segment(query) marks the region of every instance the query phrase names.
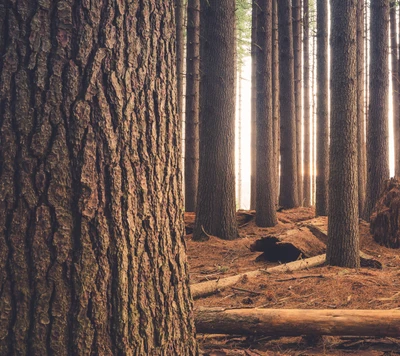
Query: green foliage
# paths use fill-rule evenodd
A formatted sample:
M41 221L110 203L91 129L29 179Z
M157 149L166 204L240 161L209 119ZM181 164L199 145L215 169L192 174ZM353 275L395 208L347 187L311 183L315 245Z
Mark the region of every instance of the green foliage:
M236 22L237 32L237 48L238 62L239 66L242 64L245 57L249 56L251 47L251 18L252 0L236 0L236 16L237 24Z

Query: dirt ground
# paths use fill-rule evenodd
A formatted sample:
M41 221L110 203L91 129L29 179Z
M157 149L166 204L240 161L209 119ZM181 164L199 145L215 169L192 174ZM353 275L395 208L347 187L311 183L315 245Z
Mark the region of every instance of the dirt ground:
M195 300L195 307L258 308L341 309L400 309L400 254L398 250L388 249L375 243L369 231L369 224L360 220L360 236L361 250L383 263L383 269L362 268L358 270L324 266L296 272L281 274L266 274L256 280L242 280L233 288L229 288L215 295ZM279 264L265 261L256 261L261 252L250 252L250 245L262 236L300 227L306 221L314 218L314 211L311 207L278 212L279 223L275 228L261 229L256 227L254 221L254 212L240 212L238 220L241 238L233 241L226 241L213 237L207 242L194 242L191 233L186 236L191 279L191 284L225 277L248 271L275 266ZM269 337L249 337L218 335L198 335L200 346L205 355L215 356L224 355L297 355L400 355L400 334L398 339L390 338L324 337L315 341L300 337L277 338ZM185 217L187 232L190 233L194 221L194 214L187 213Z

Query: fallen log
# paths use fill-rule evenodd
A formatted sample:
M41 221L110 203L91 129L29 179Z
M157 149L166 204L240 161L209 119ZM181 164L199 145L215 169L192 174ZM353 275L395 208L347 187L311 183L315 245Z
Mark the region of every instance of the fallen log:
M197 333L202 333L246 335L281 336L306 336L310 335L351 336L399 337L400 333L400 310L337 310L281 309L235 309L213 308L199 308L195 313L195 321Z
M199 298L214 294L221 290L232 286L239 282L244 278L254 279L264 274L275 273L282 273L300 270L321 265L325 262L325 254L302 260L295 261L290 263L273 267L266 269L260 269L253 271L247 272L232 276L215 280L199 283L191 285L192 298Z

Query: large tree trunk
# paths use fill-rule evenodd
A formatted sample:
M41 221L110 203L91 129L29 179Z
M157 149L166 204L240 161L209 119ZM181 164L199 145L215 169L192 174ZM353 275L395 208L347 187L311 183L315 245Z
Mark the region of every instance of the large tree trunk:
M296 130L296 144L298 187L298 199L299 205L303 205L303 186L302 163L302 46L301 29L302 31L301 16L301 0L292 0L293 18L293 41L294 63L294 77L295 99Z
M201 0L200 43L200 71L201 75L200 88L200 155L198 197L195 227L193 237L196 241L207 239L209 234L226 239L236 239L238 235L235 212L235 100L235 2L228 0Z
M197 355L183 236L181 177L181 128L177 113L174 2L153 0L142 3L127 1L111 2L103 0L92 2L73 0L66 2L26 1L0 6L3 18L0 42L0 111L0 355Z
M365 220L369 221L373 209L383 189L385 180L389 178L389 153L388 130L388 94L389 75L388 64L389 0L371 0L370 30L371 34L370 73L369 83L370 91L369 114L367 129L367 182L366 203L364 211L364 216Z
M398 72L399 68L397 36L397 22L396 17L397 1L390 1L390 30L391 52L391 70L392 92L392 108L393 124L394 142L395 164L395 175L400 177L400 137L399 104L399 85Z
M178 111L180 119L182 119L183 109L183 105L184 75L184 25L185 11L184 0L175 0L176 26L176 58L177 66L176 64L177 76L177 101Z
M328 214L328 190L329 168L329 131L328 88L329 88L328 79L328 0L318 0L317 3L317 124L316 149L317 153L316 168L316 216L323 216Z
M199 83L200 73L199 74L200 65L200 0L188 0L187 13L187 47L186 76L186 88L185 131L185 211L190 212L194 212L196 208L197 198L199 154Z
M272 27L273 25L272 32L273 40L272 47L272 52L273 56L272 63L272 97L273 119L273 137L274 145L275 177L275 181L276 203L279 199L279 178L280 156L280 110L279 87L279 72L280 68L279 61L279 40L278 21L278 17L277 0L273 0Z
M309 0L304 0L304 43L304 107L304 188L303 190L304 206L307 207L311 206L311 184L310 180L311 168L311 159L310 155L311 151L311 137L310 133L311 125L310 98L310 55L309 48L310 44L309 39L309 25L310 21L309 10Z
M358 160L358 186L359 216L361 216L364 208L365 202L366 176L366 152L365 133L364 90L365 79L364 72L364 9L364 0L359 0L357 3L357 122Z
M326 310L294 309L264 309L260 308L246 309L200 308L195 311L196 329L200 333L271 336L321 336L325 335L338 336L362 336L385 337L398 337L400 330L400 310Z
M258 45L257 52L257 111L256 115L257 131L256 182L256 189L257 193L256 202L256 224L260 227L271 227L277 224L275 201L276 197L275 186L275 173L273 135L272 94L272 0L258 0L259 11L258 9L257 23L265 25L257 27L257 41Z
M256 208L256 141L256 111L257 89L256 81L257 59L257 15L258 5L256 0L252 0L252 15L251 50L251 64L252 68L251 79L251 188L250 205L250 209L255 210Z
M280 98L281 138L281 164L280 187L280 193L279 204L284 208L293 208L299 206L298 197L298 186L296 142L296 127L294 73L292 15L291 0L278 0L279 39L280 57L280 65L282 69L279 73L280 81Z
M333 0L331 4L332 37L331 44L333 60L331 66L331 135L330 156L329 213L327 255L327 264L345 267L360 267L359 250L358 175L357 162L357 98L357 8L355 0Z

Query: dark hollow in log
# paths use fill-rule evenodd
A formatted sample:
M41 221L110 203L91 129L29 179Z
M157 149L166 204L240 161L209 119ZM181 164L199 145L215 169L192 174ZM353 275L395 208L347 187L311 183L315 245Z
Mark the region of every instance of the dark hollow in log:
M393 178L386 181L385 186L380 198L376 204L375 208L371 216L370 223L370 231L377 243L390 248L400 248L400 232L399 228L400 222L400 180Z

